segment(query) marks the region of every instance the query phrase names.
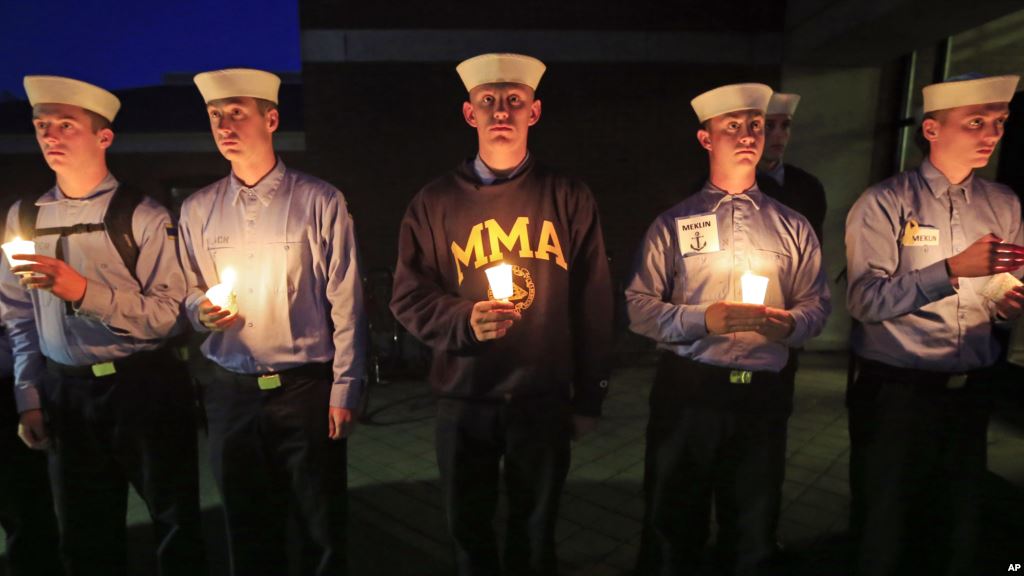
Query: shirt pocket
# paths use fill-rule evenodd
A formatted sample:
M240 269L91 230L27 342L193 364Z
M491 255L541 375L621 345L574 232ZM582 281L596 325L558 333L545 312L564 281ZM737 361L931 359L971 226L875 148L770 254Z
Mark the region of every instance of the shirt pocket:
M676 274L674 278L673 303L693 305L708 302L714 302L729 299L731 294L732 261L731 252L724 250L705 254L694 253L684 256L677 256ZM682 299L677 298L681 293Z
M925 268L945 258L948 251L944 246L950 240L940 236L938 245L919 243L904 244L903 237L904 231L901 230L898 246L900 255L896 275Z
M223 281L224 270L228 268L233 268L240 277L244 269L245 265L239 255L239 250L235 247L231 245L218 245L207 248L214 269L213 272L217 275L204 279L209 283L210 287Z
M275 293L283 297L289 302L293 301L297 292L304 282L312 281L312 259L308 243L304 240L300 241L285 240L266 243L259 257L266 260L265 265L268 269L273 270L272 274L264 280L267 286L272 286Z
M761 276L765 276L769 279L765 294L764 305L775 308L787 309L791 303L789 301L792 296L795 273L792 256L778 248L758 248L753 250L750 266L751 273Z

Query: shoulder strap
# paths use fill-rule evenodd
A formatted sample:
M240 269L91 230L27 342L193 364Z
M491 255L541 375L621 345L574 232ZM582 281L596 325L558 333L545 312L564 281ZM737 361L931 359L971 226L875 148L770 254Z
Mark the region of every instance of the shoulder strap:
M141 285L136 273L136 267L140 250L133 233L133 217L136 209L142 201L144 197L140 191L122 183L115 192L107 208L103 221L107 234L132 277Z
M35 203L36 197L25 197L21 198L18 211L19 229L18 233L23 240L31 240L35 238L36 234L36 225L39 208Z
M19 233L23 239L32 240L39 234L56 234L65 236L82 233L105 231L110 239L132 277L142 286L135 272L140 250L133 233L132 223L135 210L145 197L138 190L122 183L115 192L109 203L102 223L77 224L64 227L36 229L39 207L35 203L35 198L22 198L18 209Z

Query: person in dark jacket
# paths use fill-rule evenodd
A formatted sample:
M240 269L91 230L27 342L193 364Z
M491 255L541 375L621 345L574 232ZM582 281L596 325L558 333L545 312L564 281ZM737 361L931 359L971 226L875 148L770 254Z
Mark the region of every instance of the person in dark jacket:
M823 233L824 221L827 209L827 202L825 190L820 180L810 173L784 161L784 155L791 136L791 123L800 99L798 94L774 92L770 100L765 117L765 145L763 155L758 165L757 177L758 185L765 193L800 213L810 222L820 244L823 242Z
M554 531L559 498L570 464L570 440L594 427L606 392L613 312L611 283L596 204L586 184L555 172L536 160L527 149L527 132L541 117L541 101L534 94L545 66L535 58L513 54L485 54L462 62L457 69L470 95L463 105L464 120L478 132L479 152L422 189L413 199L402 222L391 309L405 328L435 350L430 380L438 399L437 454L450 532L454 541L459 575L502 573L493 526L502 460L509 504L504 573L553 574L556 570ZM506 298L487 279L499 264L512 278L511 294Z

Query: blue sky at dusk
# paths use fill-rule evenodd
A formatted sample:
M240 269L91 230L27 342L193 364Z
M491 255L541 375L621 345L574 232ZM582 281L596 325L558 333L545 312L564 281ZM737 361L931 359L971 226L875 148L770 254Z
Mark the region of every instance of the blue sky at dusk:
M4 55L0 71L0 90L23 98L22 77L27 74L47 74L71 76L113 89L160 84L165 73L172 72L193 72L235 66L257 67L280 72L300 71L299 29L297 0L264 0L232 1L177 0L162 2L117 0L106 2L92 0L0 0L0 54Z

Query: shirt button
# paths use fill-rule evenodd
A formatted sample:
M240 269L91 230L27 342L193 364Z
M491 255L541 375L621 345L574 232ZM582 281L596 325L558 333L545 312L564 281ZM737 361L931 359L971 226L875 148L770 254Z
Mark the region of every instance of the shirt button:
M285 245L284 248L284 250L288 251L290 248L290 246L289 245Z
M251 295L252 294L254 293L254 289L253 288L249 288L248 291Z
M254 254L252 253L251 252L248 256L248 258L252 259L253 257L254 259Z
M250 322L246 325L251 328L254 326L252 322Z

